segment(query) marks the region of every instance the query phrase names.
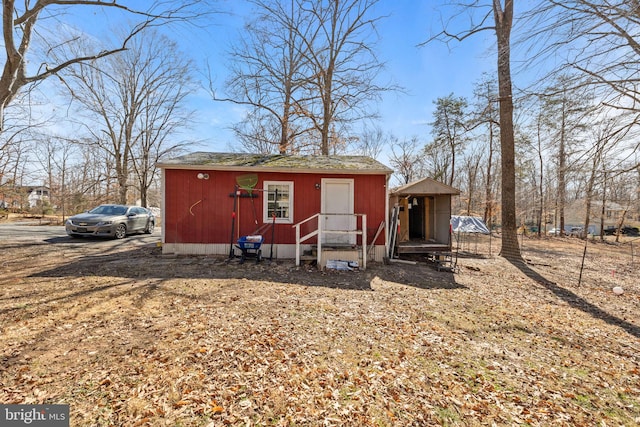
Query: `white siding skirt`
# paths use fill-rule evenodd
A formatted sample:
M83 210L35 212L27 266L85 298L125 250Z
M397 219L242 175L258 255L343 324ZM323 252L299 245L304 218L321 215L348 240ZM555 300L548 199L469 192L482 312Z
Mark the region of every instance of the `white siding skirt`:
M229 244L210 244L188 243L162 243L162 254L187 255L229 255L230 248ZM295 244L275 244L273 247L273 257L276 259L295 259ZM376 245L372 251L368 259L377 262L382 262L386 252L384 245ZM263 259L271 256L271 244L263 244L261 247ZM301 245L302 252L311 250L311 245ZM241 251L234 247L236 255L240 255Z

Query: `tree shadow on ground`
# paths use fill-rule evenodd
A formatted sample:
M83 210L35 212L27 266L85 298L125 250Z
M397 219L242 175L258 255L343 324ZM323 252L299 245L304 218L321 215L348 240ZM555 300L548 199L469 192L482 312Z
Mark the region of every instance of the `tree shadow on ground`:
M32 274L31 277L63 277L108 276L138 280L183 278L190 279L228 279L251 280L307 286L319 286L349 290L372 290L371 283L374 278L389 282L425 289L456 289L465 287L455 282L453 273L438 272L423 263L412 265L386 265L378 263L370 263L365 271L358 270L350 271L327 270L321 271L312 265L295 266L295 262L291 259L270 261L266 259L259 263L249 259L242 265L238 259L218 256L188 256L162 255L160 247L149 245L130 250L91 254L69 261L62 265Z
M139 233L133 233L122 239L116 239L106 236L91 236L73 237L69 235L52 237L42 240L43 243L58 245L69 245L75 247L89 246L94 247L105 247L116 248L125 246L150 244L150 239L157 239L158 236Z
M452 272L444 271L437 271L432 267L425 263L419 263L415 265L391 265L375 264L367 270L367 273L384 281L426 290L437 289L446 289L450 290L459 289L468 289L467 287L455 281L455 277Z
M524 261L516 260L507 260L529 278L542 285L559 298L564 301L572 307L582 311L611 325L619 327L629 334L640 339L640 327L617 317L605 311L572 292L547 279L527 265Z
M32 292L27 295L15 295L6 300L24 299L26 297L33 299L38 296L38 301L36 304L32 303L26 304L26 303L10 306L0 309L0 315L23 310L26 306L41 305L46 305L54 303L65 302L90 296L96 294L100 294L108 291L126 288L126 290L121 292L132 293L143 286L136 286L131 279L122 282L106 284L78 290L78 289L67 288L64 293L51 296L46 292L42 292L36 295Z

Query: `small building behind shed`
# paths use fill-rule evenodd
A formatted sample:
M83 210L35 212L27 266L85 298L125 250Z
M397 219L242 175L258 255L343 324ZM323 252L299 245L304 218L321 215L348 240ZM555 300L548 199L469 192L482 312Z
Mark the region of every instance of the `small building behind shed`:
M427 253L441 251L450 251L452 246L450 225L452 197L460 194L459 190L430 178L424 178L391 190L390 195L390 209L396 209L397 225L396 250L398 254ZM391 211L390 218L395 217Z

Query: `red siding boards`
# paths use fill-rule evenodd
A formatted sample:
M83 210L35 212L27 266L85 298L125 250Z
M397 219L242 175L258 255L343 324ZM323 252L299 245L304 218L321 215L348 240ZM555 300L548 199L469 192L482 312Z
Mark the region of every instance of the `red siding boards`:
M385 220L386 206L386 175L375 175L373 176L358 176L355 182L355 213L367 213L367 233L369 244L374 237L380 223ZM384 237L381 233L375 243L379 245L384 244Z
M163 223L166 243L230 243L234 199L233 195L237 177L246 174L246 171L230 171L208 170L209 179L198 179L198 173L203 171L189 169L165 168L165 202ZM245 197L237 197L235 229L233 239L236 240L240 236L252 234L263 225L263 199L266 195L261 190L265 181L290 181L294 183L293 210L295 224L319 212L321 204L321 191L315 187L324 178L346 178L354 180L354 212L367 214L368 241L372 239L381 221L385 220L386 194L386 174L328 174L271 172L257 170L258 182L255 187L254 198L248 198L246 190L240 190ZM274 242L285 244L295 244L295 230L291 224L276 224ZM265 237L265 243L271 243L272 228L264 226L262 233ZM384 244L384 236L380 235L375 244ZM309 232L315 223L302 230L302 234Z

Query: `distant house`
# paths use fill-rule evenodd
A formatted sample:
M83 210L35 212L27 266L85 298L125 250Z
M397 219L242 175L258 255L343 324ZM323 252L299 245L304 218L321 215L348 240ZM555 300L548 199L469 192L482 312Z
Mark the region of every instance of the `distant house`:
M0 188L0 208L7 209L19 209L34 208L40 205L44 202L50 200L50 192L48 187L44 186L7 186Z
M451 249L451 239L450 226L452 197L461 194L459 190L429 178L425 178L391 190L390 195L390 202L391 210L395 207L398 211L398 230L396 244L398 253L426 253L436 251L446 251Z
M602 207L602 201L598 200L591 201L590 216L590 233L596 234L600 234L600 224L603 219L604 229L617 227L624 214L625 224L634 224L640 220L640 212L632 206L628 205L623 205L613 201L606 201L605 205L604 213ZM568 227L573 226L584 226L585 221L586 203L584 199L579 199L569 204L565 210L565 223Z
M259 234L264 238L262 249L263 256L300 259L321 247L315 255L322 266L328 259L352 257L366 263L363 253L369 252L373 260L382 261L385 254L387 232L378 229L385 226L388 209L387 186L392 170L371 158L360 156L301 156L198 152L161 162L163 195L162 210L163 225L162 229L163 253L183 254L232 254L238 239L243 236ZM334 251L325 254L322 249Z
M48 187L42 186L37 186L33 187L23 187L27 195L27 201L30 208L33 208L39 205L45 201L49 201L50 197L50 192Z

